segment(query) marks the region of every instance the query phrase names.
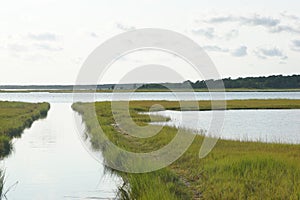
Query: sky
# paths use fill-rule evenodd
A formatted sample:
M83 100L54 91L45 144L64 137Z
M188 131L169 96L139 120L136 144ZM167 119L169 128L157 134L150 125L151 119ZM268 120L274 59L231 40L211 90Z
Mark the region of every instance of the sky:
M160 28L175 31L192 39L204 49L213 62L222 78L231 77L263 76L282 74L286 75L300 74L299 66L300 60L300 1L288 0L284 1L266 0L250 0L203 1L197 0L117 0L26 0L20 1L1 1L0 14L0 85L23 84L74 84L83 63L90 53L105 41L112 37L125 32L142 28ZM148 50L127 55L115 62L98 83L116 83L132 70L141 66L159 65L170 66L175 69L185 80L189 79L194 81L199 79L185 62L167 53ZM175 82L180 79L172 79L164 69L158 77L147 70L148 76L132 77L135 82L149 82L154 81Z

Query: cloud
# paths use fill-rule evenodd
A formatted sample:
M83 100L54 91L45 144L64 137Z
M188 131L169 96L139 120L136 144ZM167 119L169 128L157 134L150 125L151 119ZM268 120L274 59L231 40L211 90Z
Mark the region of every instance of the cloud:
M119 29L123 31L131 31L136 29L136 27L132 26L125 25L121 23L116 23L116 27Z
M274 27L270 29L270 32L275 33L286 32L300 34L300 28L296 28L288 25L281 25Z
M228 48L221 47L216 45L205 45L207 46L203 46L202 48L207 51L223 53L230 53L232 56L237 57L242 57L247 55L248 54L247 51L248 50L247 46L241 45L243 46L238 47L237 49L233 49L231 50Z
M216 23L233 22L237 22L243 25L261 26L268 27L273 27L279 24L280 22L280 20L275 18L263 16L256 14L249 16L236 16L230 15L224 16L212 17L206 20L203 20L207 23Z
M240 32L236 29L232 29L231 31L225 34L225 39L229 40L230 39L238 37L239 33Z
M43 42L39 43L33 44L28 43L24 44L20 43L11 43L6 45L3 49L8 51L14 54L15 55L21 55L25 53L32 53L33 51L40 50L50 51L54 52L55 51L60 51L64 49L60 47L56 47L47 43Z
M226 33L222 35L220 34L216 34L215 29L211 27L207 28L192 29L191 32L196 35L201 35L207 38L208 39L224 39L228 40L234 38L238 36L239 32L237 29L233 29Z
M49 51L54 51L52 52L59 51L63 50L63 48L59 47L54 47L47 44L40 43L42 44L35 44L34 46L38 48L39 49Z
M245 46L240 46L239 48L235 49L231 52L231 55L235 57L242 57L247 55L247 47Z
M273 27L279 24L280 22L280 20L275 18L270 17L266 17L258 15L255 15L251 17L240 17L240 20L242 24L257 26L272 27Z
M215 29L213 28L209 28L205 29L193 29L192 32L193 33L197 35L202 35L209 39L212 39L216 37L215 33Z
M221 14L218 16L207 17L206 19L202 20L194 20L197 22L203 22L209 24L233 23L237 23L238 25L251 26L261 26L265 28L271 33L277 33L286 32L296 34L300 34L300 27L298 23L300 18L294 15L292 15L285 13L281 13L276 17L270 16L266 16L258 14L239 15Z
M283 51L276 47L263 47L261 48L256 48L258 49L254 51L254 53L258 58L262 59L275 58L273 57L277 58L276 57L281 59L282 60L286 60L288 57Z
M293 40L292 43L291 49L294 51L299 51L300 53L300 40Z
M235 22L239 20L235 17L231 15L226 15L228 16L220 16L209 18L211 19L204 20L204 22L209 23L218 23L231 22Z
M288 63L284 61L280 61L279 64L281 65L286 64Z
M42 41L54 41L58 40L58 36L55 34L51 33L47 33L31 34L32 33L28 34L28 37L33 40Z
M92 32L88 34L90 35L89 36L93 37L94 38L98 38L98 35L96 33Z
M28 47L26 45L18 44L9 44L8 46L7 44L7 49L14 52L23 52L28 51Z
M300 18L298 16L291 14L287 13L289 12L283 11L285 12L280 13L281 16L288 19L297 20L297 21L300 20Z
M208 46L203 46L202 48L207 51L218 52L223 52L224 53L229 52L229 49L220 47L216 45L206 45Z

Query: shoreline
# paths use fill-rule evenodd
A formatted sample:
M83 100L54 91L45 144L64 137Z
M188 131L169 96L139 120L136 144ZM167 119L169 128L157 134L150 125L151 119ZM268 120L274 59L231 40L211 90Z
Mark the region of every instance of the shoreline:
M13 147L12 139L16 137L21 137L21 135L26 128L30 128L33 123L37 120L45 118L50 108L50 103L30 103L20 102L0 101L0 109L1 113L0 120L0 157L1 159L10 154Z
M136 199L206 199L223 198L227 199L248 197L275 197L281 199L293 198L300 194L300 173L300 144L286 144L255 142L245 142L220 139L212 151L204 159L199 159L198 154L204 138L203 136L196 135L192 144L180 158L170 165L160 170L144 174L133 174L112 170L112 173L116 173L123 178L125 184L120 189L121 197L128 197ZM109 131L105 132L106 137L111 141L126 150L136 152L145 152L154 151L169 143L176 134L178 129L171 127L164 127L161 132L154 136L146 139L136 138L119 131L113 126L114 120L110 110L110 102L96 102L96 106L98 121L102 127ZM90 117L91 107L94 103L75 103L71 107L81 115L86 125L95 148L101 150L103 156L110 159L113 157L120 165L127 164L126 158L120 158L119 156L106 151L104 147L106 142L98 133L93 124L96 123ZM284 107L288 108L300 108L300 100L230 100L229 103L232 109L244 108L245 109L258 109L266 106L279 109ZM132 106L130 110L131 116L136 123L142 126L150 122L149 116L139 114L138 112L148 111L152 104L161 103L175 111L179 109L175 102L159 101L135 101L130 104ZM209 109L209 103L202 101L202 108ZM144 164L138 162L134 164ZM264 187L260 187L261 183Z
M174 89L174 91L167 90L163 89L145 89L129 90L123 89L125 90L73 90L29 90L20 90L0 89L0 93L111 93L115 92L116 93L137 92L300 92L300 88L290 89L254 89L248 88L250 89L244 88L230 88L223 90L217 89L209 91L206 89L194 89L193 91L182 89Z

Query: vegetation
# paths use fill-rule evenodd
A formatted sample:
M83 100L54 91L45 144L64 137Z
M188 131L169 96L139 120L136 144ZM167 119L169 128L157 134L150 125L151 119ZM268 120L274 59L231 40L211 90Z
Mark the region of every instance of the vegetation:
M24 129L30 127L33 122L38 119L46 116L49 109L50 109L50 105L47 103L30 103L12 102L2 101L0 104L0 157L2 158L10 153L11 149L12 149L12 145L11 141L13 137L17 137L20 136Z
M194 141L187 151L176 161L171 165L158 171L141 174L133 174L116 171L124 180L124 184L120 189L120 195L122 199L263 199L300 199L300 145L274 144L266 144L258 142L241 142L225 140L219 140L217 144L210 154L203 159L199 159L198 155L200 147L203 141L203 136L197 135ZM120 155L114 155L105 148L107 140L96 130L92 110L96 108L97 121L100 125L106 136L111 141L120 147L129 151L136 152L147 152L159 149L171 141L177 132L177 128L167 127L163 127L160 132L156 135L147 139L134 137L119 129L112 114L110 102L100 102L98 103L76 103L72 105L73 109L81 114L86 124L91 140L93 147L102 151L104 158L108 156L114 156L116 162L120 165L127 161ZM300 100L231 100L227 101L228 109L233 109L300 108ZM156 101L134 101L130 103L130 113L132 118L138 125L143 126L151 121L149 115L140 114L140 112L148 112L151 106L155 104L161 104L167 109L176 110L180 110L178 102ZM210 101L199 101L200 110L211 110ZM116 117L123 114L121 110L120 113L114 113ZM186 130L186 134L192 134L192 133ZM154 120L163 120L156 117Z
M0 101L0 159L3 159L3 157L9 155L13 147L11 142L12 138L20 136L24 129L30 127L34 121L40 118L46 117L47 113L50 108L50 104L46 103L26 103L16 102ZM4 172L0 169L0 199L4 198L6 194L3 194L4 179L5 177Z
M211 80L191 82L192 81L186 81L183 83L177 83L155 84L144 84L140 89L164 89L165 87L174 88L186 88L187 86L191 86L195 89L206 89L208 84L214 88L220 88L224 87L227 89L234 88L257 89L300 89L300 75L282 76L284 75L272 75L274 76L263 77L265 76L257 77L253 77L239 78L235 79L227 78L219 80ZM224 85L221 85L223 81Z
M178 91L186 91L186 88L192 86L193 89L198 92L207 92L207 83L213 88L212 91L220 91L223 87L221 83L223 81L226 91L268 91L300 91L300 75L292 75L288 76L278 75L274 75L266 77L263 76L259 77L250 77L233 79L229 78L225 78L221 80L201 80L194 82L190 81L186 81L182 83L166 83L152 84L148 83L142 84L118 84L90 85L84 85L76 86L76 92L94 92L94 88L98 92L110 92L114 91L127 92L131 90L135 90L138 92L166 92L170 89ZM0 92L38 92L61 93L68 93L73 92L74 86L72 85L22 85L24 86L16 85L0 85Z
M297 100L287 99L265 99L267 100L259 99L253 99L249 100L230 100L226 101L226 109L300 109L300 100L296 99ZM134 106L133 110L142 111L146 110L155 104L158 104L164 107L165 110L183 110L180 107L179 102L173 101L130 101L131 105ZM211 110L211 101L203 100L202 101L198 101L199 109L200 110ZM215 101L214 105L215 105L217 109L224 109L222 101ZM192 108L193 102L185 101L185 110L189 110L188 109L190 103ZM194 110L193 108L190 109Z
M276 89L285 88L283 89L290 88L300 88L300 75L285 76L281 75L272 75L274 76L263 77L265 76L259 77L252 77L233 79L229 78L223 79L224 84L226 88L259 88L257 89L266 88L278 88Z

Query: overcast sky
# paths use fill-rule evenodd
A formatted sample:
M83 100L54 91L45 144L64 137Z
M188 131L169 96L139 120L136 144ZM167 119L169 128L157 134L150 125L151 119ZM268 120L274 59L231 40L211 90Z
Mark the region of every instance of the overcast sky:
M161 28L173 30L188 36L204 48L213 61L222 77L239 77L278 74L299 74L300 52L300 1L290 0L282 1L266 0L268 1L256 0L247 1L243 0L218 0L203 1L197 0L71 0L22 0L1 1L0 12L0 84L73 84L83 62L90 53L103 42L111 37L123 32L141 28ZM197 79L193 74L188 72L186 64L179 59L161 52L148 51L133 54L121 59L113 65L100 83L113 83L125 75L127 70L139 65L158 64L175 66L186 72L185 79Z

